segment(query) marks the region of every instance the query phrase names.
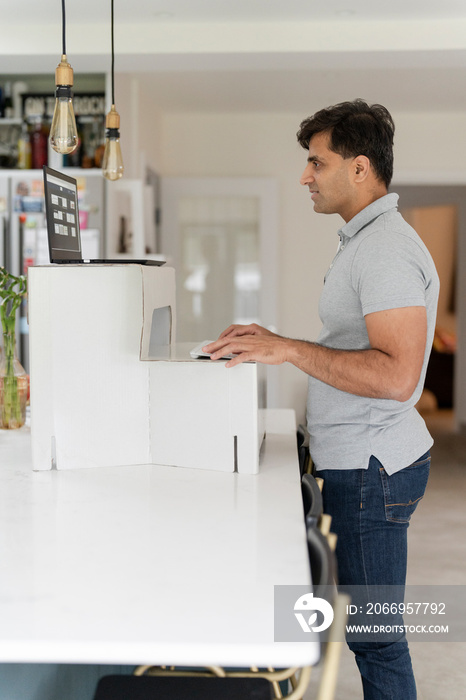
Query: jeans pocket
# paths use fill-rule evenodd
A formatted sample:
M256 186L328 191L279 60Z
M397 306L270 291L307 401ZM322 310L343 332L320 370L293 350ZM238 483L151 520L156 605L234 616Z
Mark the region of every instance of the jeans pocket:
M383 468L379 469L383 485L385 508L385 516L387 521L399 523L408 523L419 502L423 498L428 479L431 459L429 451L418 460L409 466L389 476Z

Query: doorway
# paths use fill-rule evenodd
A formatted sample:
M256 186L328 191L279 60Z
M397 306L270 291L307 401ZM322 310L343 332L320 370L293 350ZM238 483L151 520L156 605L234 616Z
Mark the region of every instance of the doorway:
M230 324L258 323L274 331L277 326L277 244L278 220L278 184L273 178L206 178L162 177L161 182L161 251L176 271L176 337L178 342L198 342L214 339ZM277 405L275 368L267 368L267 401L269 406Z
M394 188L400 196L399 209L406 219L417 231L426 244L434 258L439 274L441 285L437 323L437 331L425 386L435 391L438 408L452 411L451 425L453 430L466 429L466 398L465 394L466 348L466 311L465 294L466 278L461 261L465 259L466 249L466 185L398 185Z

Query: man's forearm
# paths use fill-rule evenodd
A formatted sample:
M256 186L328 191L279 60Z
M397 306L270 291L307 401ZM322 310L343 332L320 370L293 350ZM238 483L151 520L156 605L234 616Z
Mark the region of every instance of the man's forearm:
M340 350L328 348L315 343L290 339L286 339L286 360L309 375L340 390L353 394L373 398L380 398L404 401L408 399L412 393L412 389L406 386L397 364L390 356L383 352L375 349L361 350Z

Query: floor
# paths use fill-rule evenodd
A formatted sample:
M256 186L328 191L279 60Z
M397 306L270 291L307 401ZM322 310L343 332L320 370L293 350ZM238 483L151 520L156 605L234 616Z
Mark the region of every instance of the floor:
M414 515L409 528L408 584L457 585L466 585L466 510L465 505L466 483L466 436L453 433L453 412L445 410L423 416L436 442L432 450L431 472L425 497ZM466 697L466 636L464 642L444 642L436 641L411 643L410 647L418 690L418 700L459 700ZM338 684L334 700L361 700L363 696L360 679L352 653L343 644ZM317 669L304 700L315 699L315 689L319 676Z

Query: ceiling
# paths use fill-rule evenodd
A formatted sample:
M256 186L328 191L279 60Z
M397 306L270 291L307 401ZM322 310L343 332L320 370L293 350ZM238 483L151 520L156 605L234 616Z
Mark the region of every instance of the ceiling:
M115 71L136 74L143 88L161 111L247 111L306 112L309 108L360 96L372 102L381 102L394 111L436 110L441 111L466 110L466 1L460 0L393 0L384 3L373 0L328 0L320 5L302 0L115 0ZM2 19L2 45L0 49L0 74L53 72L61 52L61 9L59 0L24 0L20 3L0 0L0 15ZM110 1L68 0L66 9L67 29L67 56L76 72L107 72L110 67Z
M458 18L466 16L466 10L464 0L406 0L392 0L382 3L375 0L326 0L325 4L310 3L306 0L191 0L135 0L129 3L124 0L114 0L115 20L122 22L145 22L154 20L179 22L240 21L309 21L332 20L341 16L355 20L374 19L385 20ZM105 21L110 17L110 1L82 0L76 3L69 0L66 4L66 12L68 20L89 23ZM57 13L61 19L61 0L21 0L21 20L41 24L55 21ZM18 3L0 0L2 23L19 24Z

